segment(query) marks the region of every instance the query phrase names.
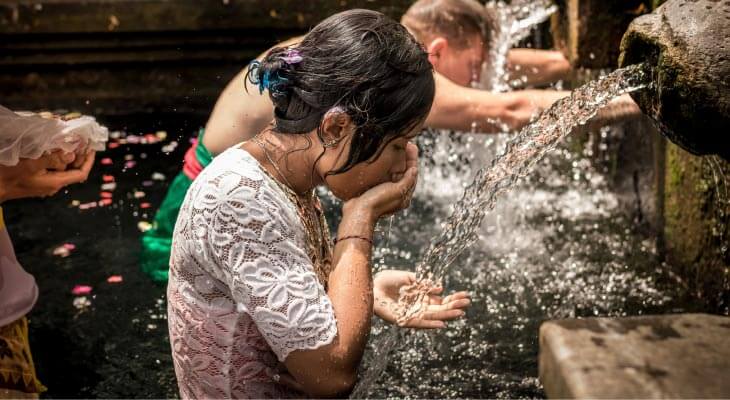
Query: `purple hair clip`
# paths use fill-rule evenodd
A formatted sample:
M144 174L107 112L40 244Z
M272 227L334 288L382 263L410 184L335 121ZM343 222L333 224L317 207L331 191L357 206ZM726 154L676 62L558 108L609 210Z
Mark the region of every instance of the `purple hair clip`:
M288 49L285 53L281 58L284 62L291 65L292 64L296 64L302 61L303 59L298 49Z

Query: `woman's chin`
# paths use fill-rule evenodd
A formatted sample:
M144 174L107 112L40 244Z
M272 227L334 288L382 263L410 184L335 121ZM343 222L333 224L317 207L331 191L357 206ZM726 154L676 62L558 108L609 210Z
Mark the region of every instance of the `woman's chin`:
M342 190L339 190L328 187L330 191L334 196L334 197L343 202L356 198L360 196L366 192L370 188L367 188L357 191L350 188Z
M349 184L347 187L342 187L341 189L337 187L327 186L331 193L339 200L344 202L361 196L369 190L384 183L393 182L389 179L383 179L380 181L375 183L367 184L360 183L359 187L352 187L356 185Z
M356 194L349 190L345 190L341 191L341 190L334 189L331 187L327 187L334 197L340 201L344 202L352 199L356 197L357 197Z

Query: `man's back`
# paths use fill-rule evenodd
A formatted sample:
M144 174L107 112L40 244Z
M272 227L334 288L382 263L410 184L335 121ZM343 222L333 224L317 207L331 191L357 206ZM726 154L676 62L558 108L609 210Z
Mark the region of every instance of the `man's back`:
M241 142L252 138L266 127L273 120L273 105L267 93L260 93L257 85L246 83L246 75L248 71L247 66L229 83L219 97L207 123L203 140L205 147L214 155L220 154L228 148ZM299 36L280 43L276 47L289 46L299 42L303 37ZM259 61L269 50L256 57Z

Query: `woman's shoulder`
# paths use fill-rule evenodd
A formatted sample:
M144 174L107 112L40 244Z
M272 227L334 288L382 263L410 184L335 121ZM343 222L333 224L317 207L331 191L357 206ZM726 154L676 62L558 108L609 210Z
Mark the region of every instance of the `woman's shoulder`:
M256 181L260 181L264 178L261 166L253 156L245 150L237 146L233 146L223 152L214 158L210 164L205 168L202 174L207 175L206 179L208 180L225 175L234 175L249 179Z
M258 161L246 151L236 146L228 149L216 157L203 171L196 179L190 189L189 195L193 208L202 208L210 210L221 207L238 213L255 214L263 218L273 218L277 220L290 220L296 218L296 212L278 187L264 171Z
M249 192L269 191L271 186L267 180L266 176L257 160L246 151L236 146L230 148L214 158L212 162L206 167L193 183L193 187L200 189L205 188L208 193L211 189L229 198L231 194L253 194ZM246 190L240 193L239 190Z

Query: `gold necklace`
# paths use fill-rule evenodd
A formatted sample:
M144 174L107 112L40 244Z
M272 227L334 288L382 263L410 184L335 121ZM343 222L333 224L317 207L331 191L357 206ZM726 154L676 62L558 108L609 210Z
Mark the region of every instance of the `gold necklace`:
M286 185L271 175L265 168L261 168L280 188L295 207L306 234L307 252L313 264L317 276L320 282L327 290L329 273L331 272L332 250L329 231L320 202L313 189L303 195L309 198L308 204L305 204L300 195L293 191L291 184L274 161L264 143L260 141L258 134L252 140L261 148L267 160L286 183Z

